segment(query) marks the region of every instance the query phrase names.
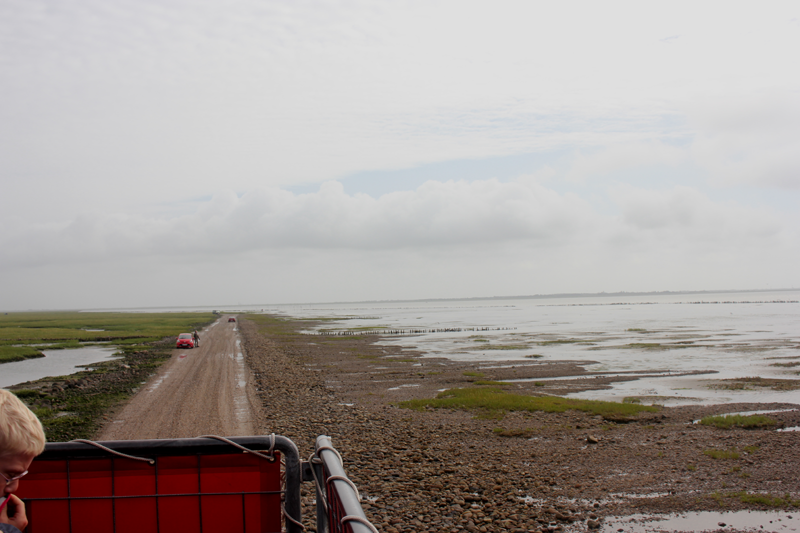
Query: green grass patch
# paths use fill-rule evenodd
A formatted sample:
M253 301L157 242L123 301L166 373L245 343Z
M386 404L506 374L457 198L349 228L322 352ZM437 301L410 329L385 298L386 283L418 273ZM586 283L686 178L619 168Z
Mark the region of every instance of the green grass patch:
M484 373L471 371L466 371L462 373L464 374L462 375L469 377L474 377L479 378L484 377Z
M20 361L31 358L44 357L44 356L39 349L33 347L23 346L0 346L0 363Z
M138 337L140 338L123 339L113 343L120 346L135 345L140 346L152 342L160 341L160 337ZM193 330L196 328L192 327L189 329ZM185 331L181 331L180 333L187 332Z
M707 416L701 419L700 424L725 429L729 429L733 427L747 428L748 429L770 427L776 425L777 421L769 417L762 415L720 415L716 416Z
M686 468L687 468L688 471L693 472L697 470L697 469L696 465L692 464L688 464Z
M551 340L541 341L537 343L541 346L555 345L564 344L570 344L588 342L588 341L581 339L557 339L555 340Z
M659 351L667 350L677 348L685 348L692 347L689 345L681 345L671 344L667 345L659 343L636 342L622 345L594 346L588 350L598 351L614 349L627 350L627 349L636 350Z
M40 391L31 389L21 389L19 390L15 390L14 393L19 398L24 400L29 399L37 399L45 396L45 394Z
M302 321L278 316L261 314L247 314L245 318L256 325L258 333L264 334L282 342L287 342L292 343L303 336L298 330L308 328L308 324L302 322L316 323L325 321L324 318L311 319ZM353 336L326 336L322 337L315 337L315 342L322 344L330 344L349 341L358 337Z
M647 330L643 328L629 328L625 331L632 332L647 332Z
M731 493L726 496L738 499L743 503L759 505L767 507L779 507L783 508L788 507L800 507L800 500L793 499L788 493L782 497L769 494L756 494L740 491L741 492Z
M703 454L717 460L734 460L740 458L740 454L735 450L730 450L710 449L705 451L704 449Z
M780 367L793 367L800 366L800 361L792 361L794 362L776 363L772 363L771 366Z
M641 398L637 397L624 397L623 399L623 403L630 404L640 404L642 403Z
M485 409L478 409L475 413L475 419L492 420L501 420L505 417L505 412L501 410Z
M56 343L50 343L39 345L35 345L34 347L44 350L56 350L71 349L83 347L90 343L82 343L76 340L73 341L69 341Z
M723 495L718 492L720 491L715 491L715 492L709 495L709 497L715 501L719 506L724 507L726 504L724 500Z
M499 381L485 380L479 380L472 383L476 385L489 386L506 386L511 385L511 383Z
M659 410L654 407L599 401L569 399L551 396L534 397L511 393L495 387L465 388L452 389L440 393L433 399L417 399L400 402L399 406L403 408L422 410L426 408L440 408L505 413L509 411L525 411L564 412L570 410L576 410L615 419L629 419L643 411L653 412Z
M768 388L777 391L783 391L796 390L800 389L800 380L765 378L757 376L751 377L735 378L727 380L722 380L709 384L708 387L713 389L732 390L752 390L760 388Z
M544 357L542 354L530 354L523 357L527 358L536 359Z
M755 445L748 445L743 448L744 451L750 454L753 454L760 450L760 447Z
M494 428L493 431L494 434L501 437L507 437L530 438L534 434L534 430L529 428L521 429L514 429Z
M521 350L528 349L529 345L487 345L479 348L482 350Z

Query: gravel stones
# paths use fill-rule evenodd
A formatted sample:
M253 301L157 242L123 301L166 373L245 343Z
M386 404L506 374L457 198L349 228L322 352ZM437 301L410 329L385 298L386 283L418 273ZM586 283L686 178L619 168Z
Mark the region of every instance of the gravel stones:
M439 389L472 386L464 371L482 372L487 380L502 380L505 374L533 376L572 368L572 363L525 364L513 369L490 369L490 365L457 363L429 358L420 359L412 351L374 344L378 337L323 338L296 334L283 322L280 335L245 319L240 321L247 361L261 402L257 423L262 433L277 432L293 439L305 457L312 453L315 436L327 433L344 457L345 469L365 498L365 513L381 532L518 532L598 529L604 516L679 510L719 510L714 494L769 491L800 495L798 434L761 430L722 430L688 424L702 415L744 410L742 405L672 408L617 424L583 413L508 413L502 418L475 418L475 413L443 410L410 411L395 406L401 400L434 396ZM702 452L712 448L737 448L743 459L731 462L714 460ZM313 531L314 487L304 483L304 523ZM729 510L751 505L726 495L724 503ZM785 425L800 425L800 414L782 414Z

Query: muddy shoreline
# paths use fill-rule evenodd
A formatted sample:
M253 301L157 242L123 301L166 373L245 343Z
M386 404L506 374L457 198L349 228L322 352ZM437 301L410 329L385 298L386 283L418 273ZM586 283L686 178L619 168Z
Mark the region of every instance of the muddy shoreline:
M575 372L575 362L540 362L506 365L454 362L420 357L413 350L377 345L378 336L321 337L297 334L309 323L254 316L240 320L244 347L263 409L258 422L263 433L281 433L293 439L306 457L317 434L328 434L345 457L345 467L364 495L367 515L382 532L431 531L435 532L586 530L603 528L603 518L638 513L665 513L694 510L779 509L796 510L800 502L798 467L800 433L758 429L720 429L690 423L706 415L761 409L798 408L791 404L745 404L662 408L657 413L640 413L632 422L618 423L585 413L510 412L501 418L479 418L473 411L429 409L418 411L397 407L398 401L433 397L443 388L474 387L479 380L532 379L568 375ZM559 394L576 383L515 382L516 393ZM783 426L800 426L800 411L770 414ZM313 495L308 487L303 499L305 517L313 516ZM713 450L737 451L737 459L717 459L708 454ZM590 386L607 386L599 377Z
M136 393L144 382L154 374L171 356L175 340L170 338L150 344L150 349L120 352L116 358L87 365L87 369L70 375L48 377L15 385L7 388L23 399L40 419L49 442L61 442L77 439L94 439L102 428L125 401Z

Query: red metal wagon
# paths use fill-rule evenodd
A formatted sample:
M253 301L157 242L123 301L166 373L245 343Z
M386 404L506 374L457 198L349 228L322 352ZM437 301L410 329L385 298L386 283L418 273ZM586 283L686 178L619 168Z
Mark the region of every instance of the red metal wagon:
M303 531L300 496L301 482L316 481L318 533L373 533L377 531L364 515L355 486L345 475L340 456L326 436L318 436L315 455L307 462L301 461L296 446L289 438L274 435L224 438L211 436L197 438L129 441L48 443L45 452L35 459L17 494L25 502L29 521L26 533L141 533L145 532L206 533L295 533Z

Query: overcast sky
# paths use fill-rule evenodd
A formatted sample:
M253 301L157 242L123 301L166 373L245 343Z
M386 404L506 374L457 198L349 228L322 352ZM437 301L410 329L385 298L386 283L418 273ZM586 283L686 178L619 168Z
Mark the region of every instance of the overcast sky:
M251 304L514 295L575 292L788 288L800 286L800 5L796 2L638 2L370 1L163 0L0 0L0 309L21 309Z

